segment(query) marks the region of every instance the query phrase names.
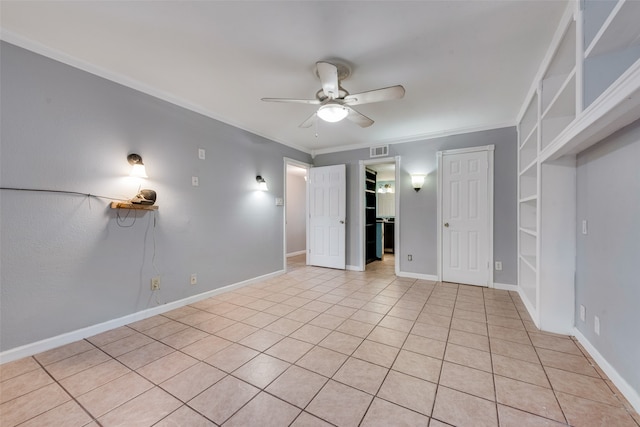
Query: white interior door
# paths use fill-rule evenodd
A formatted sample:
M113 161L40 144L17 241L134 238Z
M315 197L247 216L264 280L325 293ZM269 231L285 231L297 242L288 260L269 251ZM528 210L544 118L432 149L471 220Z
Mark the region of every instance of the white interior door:
M443 154L442 159L442 225L442 281L485 286L489 286L489 250L488 179L488 151L473 151L459 154Z
M346 196L346 165L333 165L335 166L315 167L310 169L309 178L309 226L310 230L309 264L317 266L341 269L345 269L345 259L346 255L345 246Z

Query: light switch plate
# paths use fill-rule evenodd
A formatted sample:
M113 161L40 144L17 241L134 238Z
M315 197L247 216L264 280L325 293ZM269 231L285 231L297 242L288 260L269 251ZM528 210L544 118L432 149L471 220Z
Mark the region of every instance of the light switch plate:
M283 206L284 203L283 198L276 198L275 201L275 205L278 206Z
M205 149L201 148L199 149L198 150L198 158L202 160L204 160L206 154Z

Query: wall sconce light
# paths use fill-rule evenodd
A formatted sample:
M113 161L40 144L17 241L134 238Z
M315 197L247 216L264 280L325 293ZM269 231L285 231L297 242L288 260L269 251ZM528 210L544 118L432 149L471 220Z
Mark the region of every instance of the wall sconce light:
M268 187L266 182L264 178L262 176L258 175L257 177L256 175L256 181L257 181L259 185L258 189L261 191L268 191Z
M391 194L395 192L393 188L390 184L385 184L378 189L378 193L384 194L388 193L392 193Z
M145 167L143 163L140 155L134 153L128 155L127 158L128 162L132 165L132 170L131 168L130 176L138 177L143 178L148 178Z
M415 191L418 192L422 187L424 183L425 179L425 175L411 175L412 185Z

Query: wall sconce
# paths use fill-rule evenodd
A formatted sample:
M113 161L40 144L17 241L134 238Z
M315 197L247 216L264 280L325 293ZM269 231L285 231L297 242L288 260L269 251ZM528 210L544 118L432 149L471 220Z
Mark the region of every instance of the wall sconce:
M148 178L145 167L143 163L140 155L134 153L128 155L127 158L128 162L132 165L132 170L131 168L130 176L138 177L143 178Z
M425 179L425 175L411 175L412 185L415 191L418 192L422 187L424 183Z
M256 181L257 181L259 185L258 189L261 191L268 191L268 187L266 182L264 178L262 176L258 175L257 177L256 175Z
M378 193L384 194L388 193L392 193L391 194L395 192L393 188L390 184L385 184L378 189Z

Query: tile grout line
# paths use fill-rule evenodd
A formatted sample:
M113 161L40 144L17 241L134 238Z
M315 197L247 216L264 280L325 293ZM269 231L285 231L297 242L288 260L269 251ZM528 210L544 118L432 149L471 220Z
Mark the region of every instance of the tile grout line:
M92 419L99 427L103 427L101 423L99 422L97 417L94 417L92 413L79 402L76 397L67 390L49 371L40 361L33 357L35 361L58 386ZM108 356L112 357L106 353L92 343L85 339L82 341L86 341L95 348L99 350ZM22 422L23 423L30 420L42 415L41 413L31 418ZM51 408L43 413L43 414L50 411L60 406L59 404L57 407ZM83 372L85 370L77 372ZM74 355L69 357L76 356ZM80 354L85 352L81 352ZM68 358L64 358L63 360ZM91 423L87 423L86 425Z

